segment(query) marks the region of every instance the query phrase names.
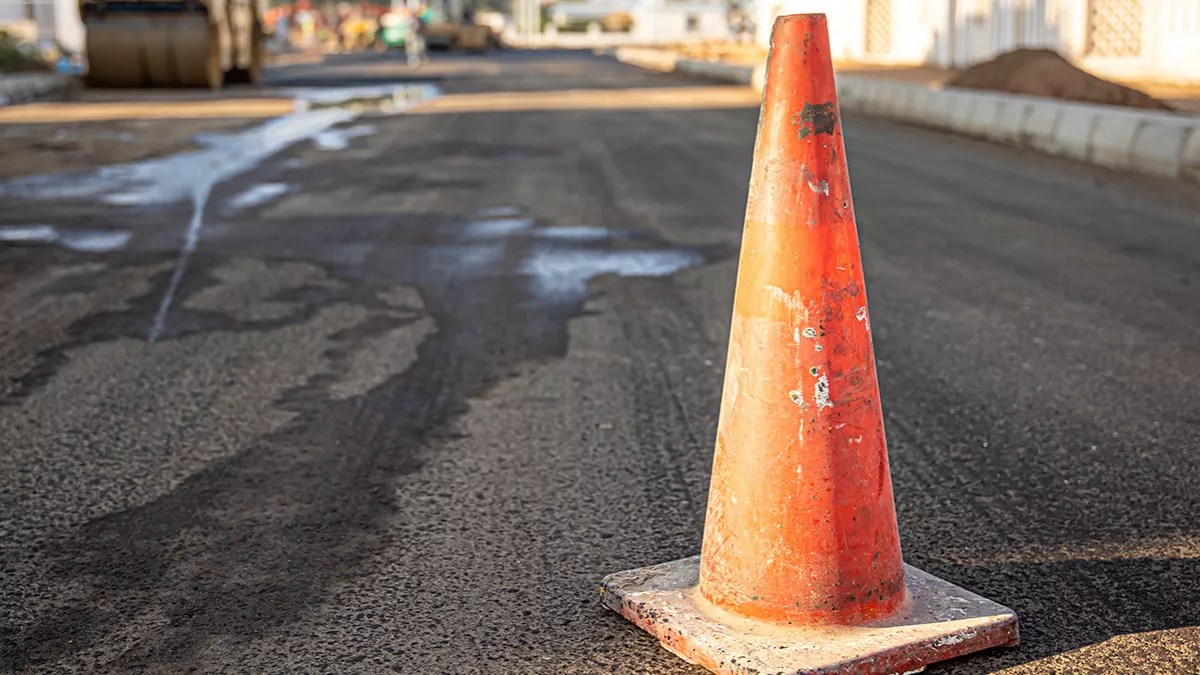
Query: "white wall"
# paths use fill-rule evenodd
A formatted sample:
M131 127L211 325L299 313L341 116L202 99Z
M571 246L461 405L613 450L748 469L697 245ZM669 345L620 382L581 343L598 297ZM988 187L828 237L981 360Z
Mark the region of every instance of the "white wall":
M1139 57L1103 58L1088 54L1088 0L891 0L891 50L883 54L866 53L867 0L758 0L758 42L766 47L776 15L822 11L829 16L831 46L835 60L892 64L930 64L946 67L965 67L1019 47L1052 48L1087 69L1104 76L1133 77L1200 83L1200 0L1144 0L1143 52Z
M903 63L920 63L926 61L933 49L936 36L936 30L941 14L936 11L938 3L927 0L892 0L892 53L887 60Z
M1142 54L1138 57L1104 59L1087 53L1086 16L1078 20L1083 27L1078 42L1079 61L1083 67L1098 73L1127 78L1143 78L1184 83L1200 83L1200 0L1144 0L1146 9L1142 37Z
M42 40L57 40L69 50L76 51L83 49L83 26L79 17L77 0L33 0L32 5L37 25L37 39ZM10 21L26 19L26 0L0 0L0 24Z
M80 18L77 0L54 0L56 37L60 45L67 50L78 53L82 53L84 46L84 28Z
M0 0L0 25L10 22L26 20L26 4L25 0Z
M1156 63L1167 64L1176 64L1174 69L1183 79L1200 81L1200 0L1163 0L1164 8L1152 28L1155 32L1151 43L1155 46L1156 52L1153 57Z
M862 59L865 41L865 0L757 0L757 13L756 22L758 43L768 46L775 17L789 14L822 12L827 14L830 28L830 48L835 60L852 61Z
M647 41L667 42L698 38L721 39L730 37L726 6L722 3L714 2L680 2L661 0L650 0L636 4L632 12L634 22L632 32L636 38ZM696 24L693 30L688 29L688 17L696 18Z

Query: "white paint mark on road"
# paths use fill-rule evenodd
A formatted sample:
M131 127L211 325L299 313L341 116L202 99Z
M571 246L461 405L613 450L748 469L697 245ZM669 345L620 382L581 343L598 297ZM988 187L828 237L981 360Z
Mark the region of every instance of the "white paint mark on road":
M313 138L314 143L319 150L328 151L337 151L349 149L350 139L372 135L376 132L376 126L372 124L361 124L345 128L331 128L317 133Z
M165 157L126 164L104 166L96 169L20 177L0 184L0 195L26 199L62 200L99 198L109 204L132 206L168 204L191 198L208 187L252 168L265 158L297 142L336 124L354 119L353 112L337 109L327 109L281 117L239 133L209 135L203 140L206 147Z
M337 124L353 119L356 113L340 109L322 109L281 117L239 133L210 135L204 140L209 147L161 158L85 171L24 177L0 184L0 195L32 199L78 199L99 197L107 203L134 206L171 203L187 198L192 201L192 214L168 289L162 299L147 338L151 345L161 334L175 293L198 241L208 198L214 185L253 168L264 159L301 140L309 138Z
M57 238L57 229L50 225L36 224L38 225L29 225L0 228L0 242L32 244L44 244L53 243Z
M521 215L522 209L517 206L497 206L484 208L477 211L476 215L481 218L513 217Z
M287 193L291 187L285 183L258 183L246 189L229 200L228 205L232 210L242 210L264 205Z
M111 231L78 230L74 231L59 231L59 244L66 248L79 252L95 253L113 251L125 247L132 238L132 232L124 231Z
M247 171L280 150L355 117L350 110L331 108L289 115L238 133L222 133L205 137L204 142L208 147L158 159L97 168L90 171L39 175L15 179L0 185L0 195L32 199L78 199L100 197L104 203L126 205L167 204L191 198L192 213L167 291L163 296L146 339L152 345L162 333L172 302L200 236L200 229L204 224L204 212L213 186Z
M365 107L368 103L378 106L382 112L398 112L417 104L438 97L441 93L439 88L434 84L397 85L355 87L293 88L284 92L297 99L297 107L299 111L310 110L322 106L340 106L359 103Z
M463 237L470 239L483 239L502 238L525 231L533 227L535 221L530 218L499 218L501 219L481 220L468 223L463 229Z
M175 294L198 242L200 229L203 223L203 213L213 183L206 183L193 193L193 206L191 218L185 236L185 242L179 253L168 287L161 300L150 331L147 336L147 342L152 345L165 328L165 321Z
M196 180L189 188L193 206L192 215L169 286L162 299L147 340L152 345L163 331L167 314L191 256L196 247L203 222L203 215L211 189L217 183L244 172L258 164L263 159L297 142L354 117L354 113L338 108L300 113L279 118L245 132L227 135L223 142L216 143L202 162L186 167ZM185 155L178 155L162 161L178 159ZM202 155L206 151L199 151L190 155Z
M521 272L532 277L533 291L540 300L556 302L576 301L587 296L587 283L594 277L605 274L613 274L625 277L656 277L667 276L704 262L700 253L682 250L639 250L605 251L567 250L544 248L535 251L522 262Z
M498 207L480 210L477 215L480 219L467 223L462 230L463 237L470 239L501 238L516 235L522 235L550 241L577 242L603 241L616 238L633 236L631 232L592 226L552 226L534 229L535 219L527 217L517 217L522 212L516 207Z
M208 198L214 185L252 169L263 160L300 141L311 138L337 125L355 119L361 111L337 107L316 108L308 103L334 103L362 98L381 98L377 88L369 92L351 92L344 90L304 90L297 105L298 112L277 118L242 132L226 134L209 134L196 138L203 148L166 157L87 170L21 177L0 183L0 196L34 199L70 200L99 198L105 203L127 206L166 204L188 199L192 202L192 214L171 280L147 337L152 344L161 333L175 293L198 241ZM437 95L437 89L429 84L412 87L393 87L382 96L390 97L380 109L386 112L398 112ZM348 138L374 133L373 125L359 125L328 136L323 144L348 146Z
M124 231L84 230L61 230L51 225L38 224L34 225L0 228L0 243L39 244L54 244L73 251L89 253L106 252L122 248L132 239L132 233Z
M601 227L589 226L553 226L539 229L532 233L536 236L545 239L575 241L595 241L614 238L627 235L628 233Z

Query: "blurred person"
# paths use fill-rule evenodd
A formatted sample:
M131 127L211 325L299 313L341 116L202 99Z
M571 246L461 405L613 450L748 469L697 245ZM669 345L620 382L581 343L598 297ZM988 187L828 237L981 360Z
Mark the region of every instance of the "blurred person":
M340 48L340 20L335 7L327 7L321 11L315 13L317 21L317 42L325 53L337 52Z
M318 21L316 13L311 10L307 2L299 5L294 17L297 30L297 45L306 48L311 47L316 40L318 29Z
M740 8L736 2L731 2L728 7L726 18L727 26L731 39L736 40L740 32L741 12Z
M381 44L379 17L374 14L366 14L363 20L363 34L361 38L361 43L364 48L372 48L379 49Z
M365 31L365 23L362 17L360 8L349 8L346 14L340 16L339 34L341 39L341 44L343 52L355 52L360 48L362 37Z
M740 43L747 44L754 42L757 28L753 12L744 12L739 41Z
M753 39L754 31L754 24L751 13L740 3L732 2L727 17L728 28L734 41L740 43L745 43Z
M377 48L380 43L380 24L379 24L381 12L379 7L375 5L366 5L362 10L362 35L359 37L362 48L373 47Z
M423 64L428 62L428 58L424 33L428 9L422 5L416 12L406 9L407 30L405 36L405 49L409 68L416 68Z
M275 44L277 50L282 51L292 42L293 18L291 15L292 7L284 5L273 8L269 11L269 24L271 28L272 35L271 39Z

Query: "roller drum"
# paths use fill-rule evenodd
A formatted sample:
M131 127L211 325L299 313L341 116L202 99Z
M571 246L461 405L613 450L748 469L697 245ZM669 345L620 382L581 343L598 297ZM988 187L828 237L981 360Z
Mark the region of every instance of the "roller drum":
M150 85L143 66L142 49L142 35L147 31L143 21L120 21L87 26L86 45L88 63L87 84L97 87L139 88Z
M219 62L215 35L206 21L187 20L179 22L174 31L170 44L171 56L176 69L178 80L177 86L216 89L222 85L223 75Z
M125 18L89 22L86 27L89 70L86 80L90 86L135 88L144 87L191 87L218 88L222 85L223 74L218 61L215 35L206 17L191 16L183 17Z

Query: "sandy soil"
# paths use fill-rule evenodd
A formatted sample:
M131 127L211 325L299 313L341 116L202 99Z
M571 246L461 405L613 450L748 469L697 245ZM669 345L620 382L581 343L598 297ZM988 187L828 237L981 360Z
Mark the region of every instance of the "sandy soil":
M1099 78L1072 65L1056 52L1049 50L1022 49L1002 54L991 60L966 69L946 81L951 86L981 89L1094 103L1157 110L1172 110L1169 105L1138 90Z

